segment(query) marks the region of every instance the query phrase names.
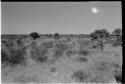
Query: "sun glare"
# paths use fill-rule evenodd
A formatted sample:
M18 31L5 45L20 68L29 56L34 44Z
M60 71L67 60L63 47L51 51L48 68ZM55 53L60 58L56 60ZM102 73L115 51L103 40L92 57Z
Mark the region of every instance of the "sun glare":
M92 12L94 13L98 13L98 9L96 8L92 8Z

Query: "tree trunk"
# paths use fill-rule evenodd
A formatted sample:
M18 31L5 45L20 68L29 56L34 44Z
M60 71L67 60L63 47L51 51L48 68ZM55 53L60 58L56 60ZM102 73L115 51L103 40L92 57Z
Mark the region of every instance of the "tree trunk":
M101 39L101 50L103 53L103 45L102 36Z

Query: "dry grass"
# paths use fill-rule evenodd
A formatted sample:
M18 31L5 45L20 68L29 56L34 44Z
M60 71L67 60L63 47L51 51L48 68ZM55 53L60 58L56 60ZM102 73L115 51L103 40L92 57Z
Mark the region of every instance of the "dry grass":
M40 46L45 46L45 48L53 48L54 46L52 41L49 42L40 44L42 45Z
M88 62L88 58L84 57L79 57L79 62Z
M16 46L14 45L15 41L11 41L9 40L5 42L5 46L3 46L1 51L2 61L3 65L6 61L9 65L11 61L12 64L17 64L24 63L25 59L27 62L31 61L31 65L23 66L19 65L19 67L17 66L10 72L6 75L2 76L3 80L2 81L12 81L13 77L14 78L14 82L19 83L36 83L39 81L43 82L45 80L57 80L61 82L63 81L63 82L67 81L73 83L71 82L84 83L108 83L109 80L114 77L119 84L122 80L122 69L120 65L121 61L121 47L112 47L108 46L110 50L107 50L107 47L105 47L105 50L113 53L107 53L109 54L99 52L99 50L98 49L91 49L85 48L90 45L87 39L87 41L81 39L78 44L77 38L72 38L75 40L71 40L71 44L72 42L76 43L72 45L68 44L68 41L52 42L55 40L51 40L47 38L47 40L45 43L46 38L40 38L42 39L31 41L33 40L29 40L28 48L24 48L26 47L22 44L26 44L25 39L22 40L25 42L21 43L17 43L22 45L24 46ZM55 75L53 76L51 72L55 72L59 73L59 75ZM37 77L33 75L29 75L31 74L29 72L33 73L38 74ZM4 67L3 71L6 72L8 71L8 68ZM26 73L22 75L22 69L24 69ZM26 60L25 55L27 58L31 58L30 60ZM16 72L19 75L15 77ZM98 48L99 45L96 45L96 48ZM71 57L73 58L71 59L67 59ZM116 63L111 63L114 61ZM60 36L60 40L62 40L61 38ZM8 66L12 68L14 67ZM20 70L20 66L22 67ZM59 60L59 61L56 60L60 59ZM12 78L11 80L10 77Z
M75 50L67 50L66 53L67 57L69 58L73 55L77 54L77 51Z
M2 62L2 63L6 63L5 64L13 66L19 64L23 64L26 60L25 56L26 52L26 48L23 46L15 46L13 42L14 41L10 41L7 43L6 44L5 48L2 48L1 54L2 58L1 56Z
M39 62L43 62L47 61L47 58L49 57L45 56L48 52L48 49L46 48L42 48L37 46L33 46L31 50L31 58L36 61Z
M54 56L57 60L58 59L61 57L62 57L62 56L64 52L65 51L63 51L59 49L55 50L54 51Z
M89 80L90 82L99 83L105 83L109 82L111 78L115 78L117 82L121 82L122 80L121 74L122 76L121 72L121 68L120 70L118 70L118 66L116 64L116 66L111 64L111 63L104 61L100 61L102 62L96 62L93 67L92 69L92 67L87 71L91 70L91 72L89 72L90 76ZM91 76L93 73L93 77Z
M89 51L89 50L83 48L83 50L81 47L78 53L80 55L86 56L90 54Z
M14 80L15 82L16 83L37 83L38 81L37 77L35 76L25 76L24 74L22 75L21 75L17 77L16 76Z
M58 49L64 51L68 49L68 45L65 43L58 43L54 46Z
M82 83L86 83L87 79L87 73L86 75L85 71L83 71L79 70L79 71L74 72L71 77L71 78L76 80L77 82Z

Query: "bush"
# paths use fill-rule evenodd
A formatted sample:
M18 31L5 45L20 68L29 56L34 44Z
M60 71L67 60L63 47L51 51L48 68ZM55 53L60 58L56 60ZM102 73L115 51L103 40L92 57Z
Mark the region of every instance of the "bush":
M83 57L79 57L79 61L82 62L87 62L89 60L87 58Z
M80 55L84 55L85 56L89 55L89 50L81 49L80 49L78 53Z
M87 80L87 74L83 71L79 70L79 71L74 72L71 77L73 78L71 79L74 79L79 82L81 83L85 83Z
M42 46L45 46L47 48L53 48L54 47L53 42L50 42L46 43L42 43Z
M54 52L54 56L57 60L58 59L62 56L64 52L62 50L58 49L59 50L55 50Z
M96 49L97 47L97 45L93 45L92 48Z
M1 52L1 60L2 64L7 64L8 66L10 58L8 49L2 49Z
M112 67L114 68L112 72L113 72L114 77L118 83L122 83L122 67L119 65L115 63L112 63Z
M56 72L56 68L54 67L53 66L50 70L50 72Z
M69 58L70 56L77 53L77 51L75 50L68 50L66 53L66 54Z
M40 37L38 33L37 32L34 32L30 33L30 35L33 39L34 41L35 39Z
M5 47L8 48L10 48L14 46L13 40L7 40L9 41L5 43Z
M122 83L122 73L120 71L120 73L116 71L116 74L114 75L116 80L118 83Z
M32 48L37 46L37 44L34 40L30 45Z
M83 48L84 46L84 48L89 46L90 45L90 41L88 40L79 40L76 42L80 45L79 46Z
M18 39L17 41L17 45L22 45L22 39Z
M45 57L40 57L39 60L40 62L44 62L47 61L48 57L44 56Z
M33 48L32 46L31 53L31 58L36 61L39 62L43 62L47 61L47 57L45 56L48 52L49 51L45 48L41 49L40 47L34 46Z
M122 44L119 42L114 42L111 44L115 47L120 46Z
M5 50L2 50L1 57L2 55L2 61L3 65L4 63L8 65L8 64L12 66L14 65L23 64L25 61L25 56L24 56L26 52L24 48L18 48L10 47L12 48L8 48L5 52Z
M54 46L58 49L64 51L68 49L68 45L64 43L58 43Z
M13 65L16 65L21 63L24 62L25 58L24 56L25 52L25 50L23 49L18 48L20 49L11 48L13 49L10 49L11 57L9 62Z

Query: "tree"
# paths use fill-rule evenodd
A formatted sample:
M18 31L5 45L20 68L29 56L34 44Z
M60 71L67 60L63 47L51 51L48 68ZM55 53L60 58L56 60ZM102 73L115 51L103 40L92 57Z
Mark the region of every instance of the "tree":
M89 35L91 36L91 40L97 40L98 36L96 33L93 32Z
M114 43L113 44L117 45L117 46L121 44L122 46L122 29L118 28L116 29L112 32L113 37L114 36L115 36Z
M92 39L92 40L96 40L100 41L101 47L101 51L103 51L103 38L107 38L106 39L110 36L110 34L106 29L102 29L100 30L96 30L90 34L90 35Z
M33 39L34 41L35 39L40 37L38 33L37 32L34 32L30 33L30 35Z
M115 29L112 33L112 35L118 36L122 35L122 30L119 28Z
M54 37L57 41L59 38L59 34L57 33L56 32Z

